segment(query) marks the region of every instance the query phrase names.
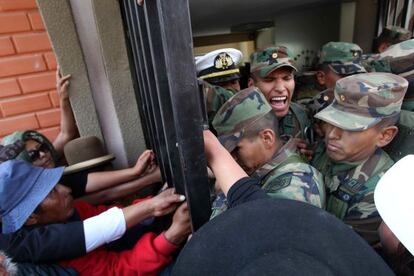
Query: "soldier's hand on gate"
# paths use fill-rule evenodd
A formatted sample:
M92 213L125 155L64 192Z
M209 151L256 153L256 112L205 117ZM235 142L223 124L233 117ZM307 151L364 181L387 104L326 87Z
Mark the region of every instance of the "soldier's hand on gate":
M172 224L164 234L166 239L172 243L178 245L185 241L191 233L191 222L189 214L188 207L187 203L183 203L175 212L173 217Z
M69 99L68 88L69 84L69 80L71 77L71 75L70 74L62 77L60 72L60 68L58 66L56 73L56 77L57 91L61 101L64 101Z
M144 2L144 0L137 0L137 4L142 6Z
M148 174L153 172L157 167L155 163L155 156L152 150L145 150L140 156L137 161L135 165L132 169L133 169L136 176L140 176Z
M172 212L177 208L178 204L182 203L185 199L185 196L177 194L175 194L175 189L173 188L169 188L149 200L151 205L152 215L155 216L162 216L168 214Z

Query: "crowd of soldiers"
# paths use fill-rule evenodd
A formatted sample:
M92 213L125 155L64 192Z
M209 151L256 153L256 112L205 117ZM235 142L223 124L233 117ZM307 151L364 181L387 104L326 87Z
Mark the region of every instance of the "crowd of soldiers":
M241 90L238 81L240 74L237 65L242 58L240 51L233 49L216 50L196 59L198 77L204 81L204 91L210 128L222 144L249 176L260 179L260 186L270 197L291 199L308 203L328 211L348 225L384 256L398 274L408 269L409 273L414 273L395 256L402 250L382 239L397 239L387 225L383 222L374 202L374 191L379 180L394 163L406 155L414 153L411 131L414 121L414 42L409 31L396 27L387 27L374 43L376 53L365 54L357 44L343 42L330 42L322 46L318 61L313 72L299 73L288 48L283 46L274 46L253 53L250 57L250 74L248 78L248 87ZM227 209L227 198L221 191L216 191L212 214L213 218Z

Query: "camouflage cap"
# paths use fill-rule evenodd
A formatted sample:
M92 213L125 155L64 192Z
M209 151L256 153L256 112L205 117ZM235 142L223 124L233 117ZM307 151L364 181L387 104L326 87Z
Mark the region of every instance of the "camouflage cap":
M349 75L357 73L365 73L366 71L364 67L361 62L362 50L357 44L350 43L344 42L329 42L322 47L320 54L319 64L328 64L331 69L336 73L340 75Z
M222 144L229 152L233 151L243 136L243 134L248 127L252 125L258 120L270 112L272 112L272 108L267 101L263 94L255 87L250 87L239 92L227 101L219 110L213 120L212 124L218 135L218 138Z
M364 74L358 74L341 79L337 81L334 91L335 98L333 103L315 115L315 118L322 120L345 130L354 131L360 131L365 130L377 124L384 118L399 114L404 96L407 89L408 83L403 77L388 73L368 73Z
M405 98L407 100L414 100L414 39L410 39L397 44L393 45L380 54L369 55L364 61L364 66L372 72L389 72L404 77L409 82L409 86Z
M289 67L297 71L297 70L293 64L292 56L289 51L287 47L283 46L279 46L277 47L269 47L262 51L258 51L253 53L250 57L250 61L251 63L250 68L250 72L253 73L258 74L258 76L263 78L265 77L275 70L282 67Z
M378 38L381 39L385 39L389 41L393 44L394 44L410 39L412 36L412 32L406 29L396 26L388 26L384 28L382 32Z
M405 99L414 99L414 39L410 39L394 45L388 48L387 50L380 54L380 59L382 60L383 68L389 69L391 73L396 74L405 78L409 82L409 86ZM384 62L387 66L384 66Z

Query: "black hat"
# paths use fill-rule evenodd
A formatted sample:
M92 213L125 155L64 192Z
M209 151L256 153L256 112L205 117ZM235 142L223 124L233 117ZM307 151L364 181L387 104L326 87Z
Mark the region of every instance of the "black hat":
M325 211L305 203L289 200L269 199L251 201L228 210L207 223L196 232L181 252L173 269L173 275L305 275L393 275L390 269L371 247L348 226Z

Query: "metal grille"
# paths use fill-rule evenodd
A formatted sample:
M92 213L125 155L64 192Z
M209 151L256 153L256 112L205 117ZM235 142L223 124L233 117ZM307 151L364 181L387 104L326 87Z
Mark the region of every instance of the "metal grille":
M130 51L130 60L141 116L146 134L147 145L156 152L158 162L160 166L164 181L175 187L178 193L185 194L188 202L194 232L209 219L211 208L202 134L205 117L202 112L203 103L199 93L192 51L192 39L188 0L156 0L146 1L143 7L137 6L136 0L120 0Z

